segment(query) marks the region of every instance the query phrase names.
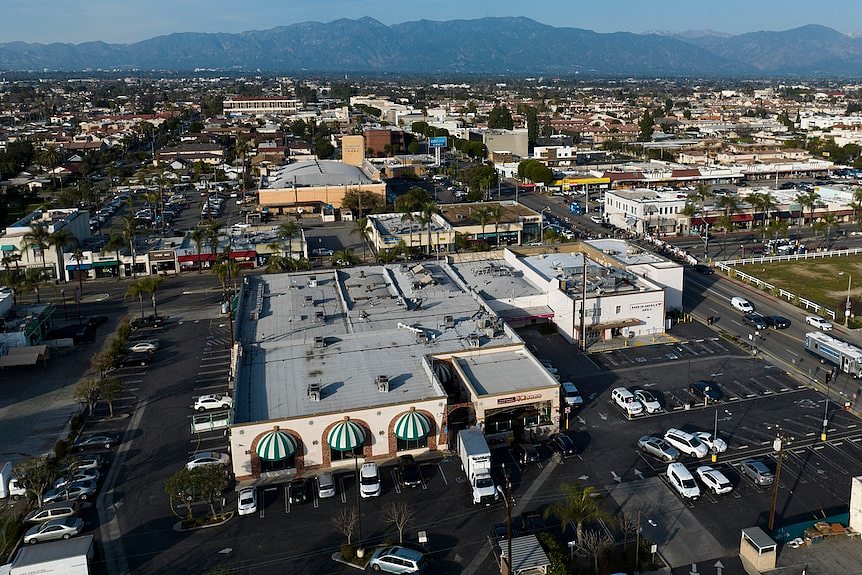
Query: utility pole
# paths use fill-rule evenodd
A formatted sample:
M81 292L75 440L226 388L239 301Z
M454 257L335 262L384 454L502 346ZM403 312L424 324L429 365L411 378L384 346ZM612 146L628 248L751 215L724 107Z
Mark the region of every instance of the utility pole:
M780 480L780 476L782 461L784 455L783 450L783 443L787 438L780 434L773 440L773 448L776 453L777 464L774 479L771 504L768 526L768 530L771 531L774 529L774 524Z
M582 252L583 261L582 274L582 288L581 311L581 318L580 332L581 347L582 351L586 351L586 310L587 278L587 260L586 253Z

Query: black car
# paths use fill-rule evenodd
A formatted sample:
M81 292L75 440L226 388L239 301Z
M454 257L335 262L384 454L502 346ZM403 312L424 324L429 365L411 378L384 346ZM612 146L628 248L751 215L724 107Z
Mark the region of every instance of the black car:
M108 321L108 316L94 316L87 319L86 325L96 327L100 326Z
M74 443L74 447L79 450L94 449L109 449L118 444L120 439L117 435L109 433L103 433L101 434L97 434L79 437Z
M291 504L302 504L307 502L309 498L308 480L300 477L299 479L295 479L288 484L288 499Z
M537 462L541 459L536 448L531 444L518 443L513 445L512 451L514 457L519 464L525 465L532 462Z
M144 366L148 365L152 360L154 354L143 352L133 352L121 357L118 362L119 367Z
M756 329L763 330L768 329L768 324L764 317L759 314L755 313L747 313L743 315L743 322L748 325L755 327Z
M709 401L716 402L723 399L723 392L719 386L715 382L702 380L698 380L690 384L689 390L695 397Z
M535 534L544 531L546 526L541 513L537 512L523 512L521 518L522 522L521 529L522 534Z
M788 328L791 324L790 320L782 316L774 315L776 316L767 316L763 317L764 321L768 324L769 327L776 329L784 329Z
M714 269L709 266L702 264L696 264L692 266L693 270L699 273L706 275L710 275L714 274Z
M86 324L88 325L79 326L72 336L74 344L91 343L95 342L96 326Z
M557 434L551 440L553 449L563 457L568 457L576 455L576 451L574 443L569 436L562 434Z
M412 455L407 454L398 457L398 463L397 474L399 482L402 487L417 487L422 485L422 477L421 472Z
M165 318L162 316L152 316L134 319L130 324L130 328L134 331L139 329L160 327L164 324Z

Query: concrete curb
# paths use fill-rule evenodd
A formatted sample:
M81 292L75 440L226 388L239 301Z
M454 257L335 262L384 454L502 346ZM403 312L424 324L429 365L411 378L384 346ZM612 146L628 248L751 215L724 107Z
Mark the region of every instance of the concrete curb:
M183 520L177 522L172 526L172 530L176 532L186 532L193 531L215 527L221 526L229 521L234 517L235 513L232 511L230 511L225 518L217 522L193 527L183 528L182 526Z

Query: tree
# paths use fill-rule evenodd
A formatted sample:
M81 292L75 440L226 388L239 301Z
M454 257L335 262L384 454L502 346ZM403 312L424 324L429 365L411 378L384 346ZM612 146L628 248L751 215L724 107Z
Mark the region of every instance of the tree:
M212 519L216 519L218 516L215 509L215 503L222 500L222 494L228 482L226 465L221 464L216 465L207 465L196 467L190 471L198 497L209 506Z
M499 224L501 220L502 211L499 205L488 205L487 208L489 215L491 219L494 223L494 228L496 241L496 245L499 249L500 245Z
M51 174L53 186L56 188L56 181L57 175L55 169L63 160L62 152L55 146L51 145L39 151L36 157L37 162L44 168L52 173Z
M27 244L27 249L38 251L41 261L43 270L47 269L45 251L49 249L52 241L51 234L47 226L41 223L35 223L30 225L29 231L24 234L23 239Z
M136 236L141 230L133 214L128 214L120 217L120 223L119 232L125 240L130 250L130 254L132 258L132 266L131 264L132 277L135 278L137 274L136 265Z
M420 207L420 215L421 223L427 226L427 236L428 240L427 247L427 252L430 256L431 250L432 239L431 236L433 219L435 215L440 213L440 208L434 201L428 201Z
M113 231L102 249L104 251L114 251L118 267L116 280L119 281L120 279L119 267L121 264L120 250L126 246L126 241L122 235Z
M227 301L227 294L231 279L236 278L239 274L239 267L234 260L223 258L212 266L212 271L222 285L223 293L225 301Z
M537 140L539 129L537 109L533 106L528 106L526 110L526 121L528 133L528 144L531 149L535 146Z
M359 522L360 517L356 507L342 508L330 519L332 526L347 539L347 544L351 546L352 540L352 536Z
M219 244L222 234L223 223L214 221L209 223L205 228L206 230L206 237L210 245L214 260L218 260L218 254Z
M654 119L649 109L646 109L643 114L638 124L640 131L638 137L638 141L646 142L651 141L654 130Z
M367 217L359 217L354 221L354 225L350 232L351 235L356 234L361 237L363 246L363 260L366 260L369 235L368 225L369 221Z
M415 512L413 507L404 502L390 502L384 508L384 520L389 523L393 524L398 531L399 535L399 544L403 544L403 532L415 518Z
M21 486L26 490L29 497L36 500L37 507L43 506L43 493L52 486L56 476L56 469L51 458L44 456L42 457L35 457L25 460L17 465L13 470L13 475Z
M197 269L199 274L202 273L202 250L204 242L207 240L207 230L201 227L197 227L192 230L189 236L192 241L195 245L197 258Z
M813 227L814 221L814 211L817 204L820 199L820 194L813 190L809 190L807 191L801 192L796 195L795 200L803 207L809 208L810 218L810 223Z
M510 110L504 105L495 105L489 113L488 122L488 129L501 129L512 130L514 126L514 122Z
M183 518L176 511L177 506L185 506L187 511L185 518L189 522L193 517L192 504L195 500L196 495L194 482L191 476L191 471L184 467L182 467L165 481L164 488L165 493L169 496L169 504L172 512L178 517Z
M762 213L763 215L761 226L765 230L766 227L771 218L771 212L777 207L769 192L763 193L753 193L748 195L747 199L754 209L756 213Z
M593 558L594 562L594 574L598 575L598 561L599 555L613 543L607 533L593 530L590 530L585 533L583 538L578 543L578 549L588 556Z
M561 528L565 531L566 527L569 523L575 523L578 545L582 544L584 537L584 523L600 520L610 523L614 522L611 515L600 506L602 498L593 486L582 487L578 484L561 483L560 488L564 495L564 501L553 503L546 508L544 513L545 519L553 517L560 521Z
M292 257L293 250L292 249L292 238L299 230L301 239L301 226L297 223L288 221L278 226L276 234L280 240L287 240L288 246L288 257ZM300 252L304 253L303 245L300 245Z
M365 214L373 212L379 209L383 204L381 196L369 190L352 188L345 193L342 199L342 207L348 208L356 217L360 217Z
M617 514L615 519L617 526L623 537L624 552L627 552L627 546L629 541L637 536L637 534L640 529L639 516L630 514L622 511Z
M100 394L100 380L88 378L80 381L76 386L73 393L73 398L78 402L87 405L89 414L94 416L94 410Z
M838 219L836 215L832 212L828 212L823 216L822 221L826 231L826 241L829 242L831 238L831 229L838 225Z
M358 259L350 248L343 248L333 253L332 260L336 266L345 266L354 265L360 261Z
M140 278L129 286L126 293L126 297L134 298L137 297L141 304L141 317L144 318L143 301L143 294L150 294L153 308L153 315L157 317L157 309L156 294L163 280L162 277L150 275Z
M98 383L98 392L101 399L108 403L110 417L114 417L113 406L114 408L114 403L118 397L125 389L125 385L122 380L116 377L108 377L101 379Z
M482 206L474 211L473 215L479 222L481 226L481 230L482 240L484 243L486 240L485 235L485 231L487 224L491 222L493 218L488 206Z

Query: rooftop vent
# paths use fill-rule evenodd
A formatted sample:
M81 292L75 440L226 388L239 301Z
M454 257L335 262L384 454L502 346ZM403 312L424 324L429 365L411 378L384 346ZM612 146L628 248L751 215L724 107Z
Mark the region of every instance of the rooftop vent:
M389 380L388 376L384 375L378 375L375 379L375 384L379 392L388 393L390 390Z
M445 315L443 321L443 327L447 329L451 329L455 327L455 323L454 318L452 315Z
M321 388L319 383L310 383L307 388L307 395L309 400L319 402L321 399Z
M478 335L476 334L472 334L468 336L468 344L470 348L474 349L478 349L480 346L480 339Z
M304 306L314 305L314 301L313 296L307 294L304 298Z
M314 339L314 348L323 348L326 346L325 342L324 337L320 336L316 336Z
M325 314L322 310L320 311L315 312L315 323L321 323L325 321Z
M316 276L310 276L308 282L308 287L317 287L317 285L318 285Z

